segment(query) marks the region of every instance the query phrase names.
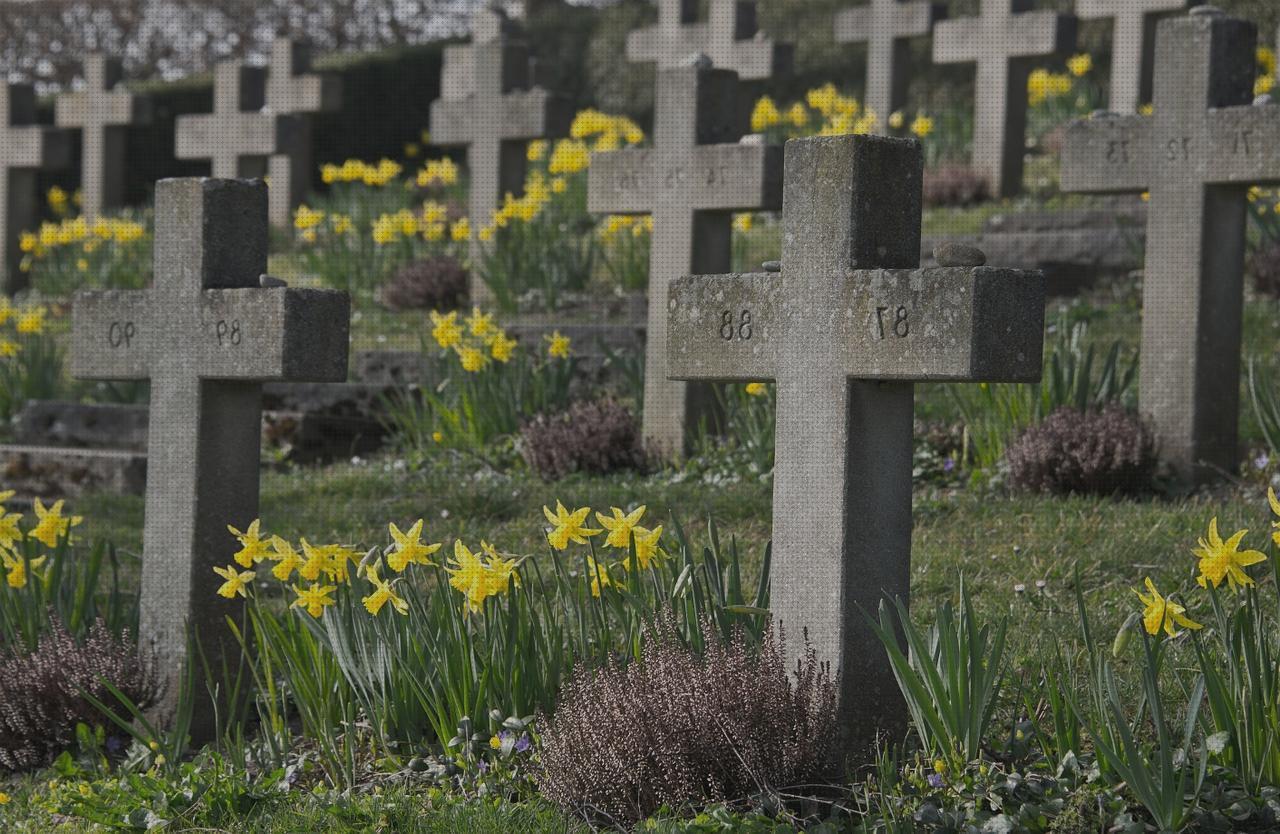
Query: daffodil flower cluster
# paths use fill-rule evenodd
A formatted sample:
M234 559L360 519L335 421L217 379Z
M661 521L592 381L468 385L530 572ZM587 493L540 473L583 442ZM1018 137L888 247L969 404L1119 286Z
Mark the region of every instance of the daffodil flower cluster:
M458 311L452 311L446 314L431 310L430 317L433 326L431 333L433 339L442 350L451 350L457 357L462 368L469 373L477 373L488 367L491 361L506 363L511 360L518 345L493 319L494 313L485 313L477 307L459 322Z
M607 531L602 545L626 555L612 565L599 561L593 546L591 555L585 556L592 596L599 597L604 588L617 584L616 568L620 566L626 573L636 569L647 570L666 555L660 544L663 528L659 525L650 529L640 525L647 508L643 505L628 513L617 507L611 507L611 515L595 512L598 528L588 527L591 507L577 508L570 511L558 500L554 512L549 507L543 506L544 517L551 526L546 529L547 542L555 551L565 551L572 544L588 544L589 540Z
M90 279L104 287L140 287L147 279L149 254L149 232L146 224L126 217L102 217L90 222L83 216L43 222L38 229L23 231L17 239L21 253L20 270L33 275L36 285L44 292L54 295L68 294Z
M3 569L7 587L14 589L25 588L31 576L44 566L49 557L48 552L33 558L20 552L19 548L23 541L37 542L52 552L61 544L71 542L71 528L82 524L82 517L63 515L64 502L60 500L47 508L38 497L33 504L37 523L24 531L21 525L24 514L11 512L5 505L15 494L13 490L0 491L0 565Z
M371 235L374 243L383 246L418 237L428 242L442 242L448 237L453 240L465 240L469 235L469 223L462 219L450 225L447 207L436 201L426 201L419 211L405 209L380 215L372 222Z
M339 237L351 234L355 229L353 221L349 215L337 212L328 212L302 205L295 210L294 226L298 233L298 238L305 243L315 243L323 232Z
M447 157L435 160L428 160L416 174L414 182L420 188L429 188L439 186L446 187L456 185L459 180L459 169L456 163Z
M1258 46L1256 54L1256 60L1257 68L1254 95L1258 96L1271 93L1275 86L1276 81L1277 59L1275 51L1266 46Z
M556 195L565 193L568 186L567 180L559 175L548 180L542 171L535 169L529 173L524 184L523 195L518 198L511 193L505 195L502 207L493 213L490 224L481 228L478 233L478 238L483 241L491 241L498 230L515 223L529 223L535 220Z
M384 158L375 163L369 163L355 159L348 159L340 165L326 164L321 167L322 181L326 184L351 183L360 183L367 186L378 188L384 187L397 179L403 170L400 164L390 159Z
M1072 75L1065 73L1055 73L1043 68L1037 68L1030 73L1027 84L1028 104L1033 107L1042 104L1051 99L1058 98L1071 94L1073 87Z
M652 233L653 227L653 220L651 215L638 216L634 215L608 215L599 228L601 239L607 242L612 242L621 235L628 234L636 238L643 238Z
M15 307L8 297L0 296L0 362L16 357L22 352L25 337L39 336L45 332L46 324L47 308L39 305L31 305L24 307Z
M882 124L883 115L865 107L854 97L845 95L831 82L808 91L803 100L795 102L783 109L769 96L762 96L755 104L750 121L752 131L758 133L774 133L787 138L814 135L826 136L870 133ZM934 119L920 112L908 123L906 113L896 112L887 116L887 126L894 130L907 129L921 139L929 135L934 131Z

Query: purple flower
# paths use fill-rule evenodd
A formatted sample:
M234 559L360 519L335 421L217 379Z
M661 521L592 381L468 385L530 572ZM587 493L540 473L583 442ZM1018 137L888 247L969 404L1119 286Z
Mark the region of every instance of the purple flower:
M948 457L944 460L943 467L943 471L948 473L954 470L955 466L955 462L953 458Z
M934 773L930 773L927 777L928 784L934 788L941 788L944 784L944 779L940 774Z
M481 759L478 764L478 768L481 773L487 772L489 765L487 760Z
M1261 470L1265 470L1269 463L1269 458L1266 452L1260 452L1253 462L1256 469Z
M522 736L515 742L514 749L516 753L522 753L531 748L531 742L527 734L522 734Z
M115 754L121 751L124 747L124 737L112 735L106 738L105 745L106 751L111 754Z

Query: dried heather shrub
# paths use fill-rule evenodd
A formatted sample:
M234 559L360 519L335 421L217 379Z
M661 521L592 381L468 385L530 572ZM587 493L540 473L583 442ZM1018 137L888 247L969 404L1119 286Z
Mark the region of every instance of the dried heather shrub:
M142 708L153 704L157 694L156 678L145 668L127 633L118 639L98 620L79 644L55 619L48 634L41 639L35 652L27 655L11 655L0 659L0 769L22 771L45 766L72 743L77 723L105 724L107 719L80 694L82 690L110 705L116 702L100 681L104 678Z
M826 666L818 663L811 647L799 663L795 682L786 672L782 640L770 632L759 646L750 645L740 632L724 643L707 621L701 627L708 649L701 658L682 645L669 616L646 630L642 660L623 666L612 664L600 670L579 670L565 687L554 715L544 723L540 761L535 778L542 794L568 812L613 825L635 823L666 805L676 809L738 799L818 780L828 773L835 731L835 693Z
M1060 408L1041 423L1027 429L1006 451L1012 486L1033 492L1097 494L1131 493L1149 489L1156 466L1156 444L1153 434L1142 419L1116 404L1101 410L1081 412L1069 407Z
M381 301L392 310L408 310L431 309L441 311L453 310L461 306L466 297L468 288L468 272L457 259L446 256L437 256L411 262L400 268L382 288Z
M566 411L552 415L539 415L521 427L521 452L527 464L545 481L555 481L571 473L607 474L626 469L644 471L648 464L637 419L624 405L609 397L597 400L575 402Z
M964 165L947 165L925 170L923 181L923 201L926 206L964 206L971 205L986 199L989 191L986 179L974 169Z
M1259 294L1276 298L1280 298L1280 243L1267 246L1263 246L1252 254L1249 260L1249 270L1253 275L1256 289Z

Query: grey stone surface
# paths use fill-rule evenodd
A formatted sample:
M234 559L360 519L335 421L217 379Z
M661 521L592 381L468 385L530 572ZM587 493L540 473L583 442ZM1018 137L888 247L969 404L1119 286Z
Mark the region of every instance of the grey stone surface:
M312 158L311 123L307 114L337 110L341 105L342 93L340 79L332 74L311 73L311 50L309 45L289 38L277 38L273 43L270 63L265 84L265 109L273 114L297 114L302 135L290 154L273 154L268 161L269 193L269 220L276 227L288 227L293 209L303 202L309 187L313 167Z
M1063 191L1150 193L1143 300L1139 406L1154 419L1163 454L1184 477L1204 480L1235 469L1238 462L1238 420L1247 190L1250 185L1280 182L1280 105L1251 106L1257 32L1252 23L1218 14L1199 13L1160 22L1157 33L1153 117L1101 115L1069 125L1063 150L1061 179Z
M904 105L910 68L909 39L930 34L935 23L946 16L946 6L926 0L870 0L867 4L843 10L835 16L834 32L836 43L866 43L868 52L865 104L878 117L874 129L878 134L888 132L888 117Z
M985 265L987 260L985 253L977 247L972 245L953 241L946 241L933 248L933 256L939 267L976 267Z
M758 30L755 0L709 0L707 21L698 21L698 0L657 0L659 11L658 24L628 33L625 55L630 62L656 62L659 69L684 67L692 55L705 54L717 68L735 71L740 78L750 80L766 79L788 71L792 60L792 50L789 44L775 43Z
M81 213L91 221L107 210L121 207L124 198L126 129L128 125L149 123L151 116L150 99L129 93L121 86L122 66L119 60L100 54L89 54L84 61L84 89L59 95L55 104L55 122L59 127L78 128L81 132Z
M922 159L919 143L873 136L796 139L786 145L782 273L685 276L670 287L669 373L682 379L777 380L777 412L773 512L772 612L788 634L789 664L804 650L797 636L806 630L820 661L830 662L837 685L843 747L853 758L866 755L877 732L896 734L906 725L905 709L882 646L864 621L886 595L908 599L910 575L913 382L924 380L1036 381L1041 371L1044 297L1040 275L990 267L915 269L920 246Z
M1123 114L1134 114L1142 103L1150 101L1154 69L1154 48L1156 23L1168 13L1185 9L1198 0L1076 0L1076 15L1083 20L1114 19L1111 44L1112 51L1109 103L1110 111Z
M695 425L711 401L706 387L669 382L666 366L667 288L670 281L683 273L727 271L730 261L732 211L773 210L781 205L782 177L781 147L735 143L743 134L738 77L731 71L692 67L658 71L653 147L598 154L588 172L588 210L596 213L653 215L650 258L649 295L643 425L646 440L663 453L678 454L684 450L686 429Z
M287 288L259 288L259 278L266 270L268 236L266 187L262 182L211 179L176 179L157 182L153 288L145 290L79 292L74 300L70 373L85 379L149 379L151 391L140 630L141 649L154 655L168 692L157 711L162 718L172 714L186 647L186 626L194 627L211 662L235 649L225 632L224 617L237 611L235 604L214 594L220 581L211 568L228 564L236 544L226 532L227 523L245 525L258 515L261 383L270 380L342 381L346 379L350 301L345 293ZM197 711L198 736L211 730L207 711Z
M469 181L469 216L472 228L471 263L481 263L484 247L477 234L488 223L506 193L522 194L526 168L526 142L545 137L555 138L567 134L571 118L569 103L532 84L532 64L528 45L513 33L517 31L513 21L506 21L495 31L491 23L496 12L484 10L477 17L483 40L476 40L466 47L468 57L464 68L452 70L452 76L470 77L471 84L442 84L442 97L431 104L431 135L435 144L466 146ZM493 297L475 269L471 270L470 297L474 303L486 305ZM446 75L450 74L447 63L463 53L456 47L446 54ZM444 95L467 91L456 98Z
M145 453L148 407L141 405L111 404L37 400L28 402L15 417L13 426L15 442L20 445L131 450Z
M1030 0L981 0L980 16L942 21L934 29L934 62L939 63L976 62L973 149L973 167L987 178L992 196L1010 197L1021 191L1026 138L1027 83L1031 70L1047 56L1067 53L1075 46L1077 26L1075 16L1044 11L1030 11Z
M19 270L22 254L19 247L21 231L34 229L39 219L40 201L37 185L37 171L66 167L71 161L71 146L69 134L63 130L36 124L36 101L34 89L30 84L0 83L0 162L0 277L4 292L11 294L27 286L26 275Z
M56 498L75 497L90 491L103 491L131 495L142 495L146 481L146 454L135 450L74 448L16 444L12 445L0 444L0 483L26 497Z

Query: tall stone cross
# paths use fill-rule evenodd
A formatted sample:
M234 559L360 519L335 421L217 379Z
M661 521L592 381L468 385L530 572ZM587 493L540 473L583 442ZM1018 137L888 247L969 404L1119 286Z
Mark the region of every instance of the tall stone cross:
M40 199L37 182L37 171L67 167L71 160L71 146L69 134L63 130L36 124L36 99L33 87L28 84L0 83L0 211L0 276L6 293L11 294L26 287L26 276L19 268L22 256L19 245L20 233L34 228L39 218Z
M74 300L71 368L73 376L94 379L150 379L151 386L140 630L141 645L156 658L161 679L168 685L161 715L172 713L186 651L186 625L194 627L211 662L234 650L223 620L238 608L215 594L221 581L212 568L230 564L236 545L226 526L246 524L258 516L262 381L278 380L342 381L346 378L350 302L345 292L264 286L268 247L266 186L260 181L173 178L156 183L154 286L145 290L80 292ZM198 711L197 722L209 718Z
M482 304L492 297L487 287L478 277L476 267L483 257L483 245L477 236L481 227L487 225L506 193L521 194L526 170L526 143L533 139L562 136L568 131L570 116L568 104L540 87L533 87L529 47L512 35L515 24L492 10L484 10L476 17L476 26L484 38L466 47L469 55L462 66L443 73L454 81L442 85L442 92L466 94L438 99L430 105L432 141L440 145L466 146L469 181L469 215L472 227L471 258L471 299ZM455 49L450 56L465 54Z
M1076 0L1076 14L1080 19L1087 20L1114 18L1109 105L1111 111L1122 114L1135 114L1141 104L1150 100L1153 77L1154 46L1156 25L1162 15L1185 8L1198 0Z
M216 178L261 177L268 173L268 158L279 155L292 156L303 153L308 134L301 116L263 110L266 100L266 68L248 66L239 61L222 61L214 67L213 113L177 116L175 154L178 159L207 159L211 161L211 175Z
M678 379L777 381L771 608L787 635L790 666L803 651L806 632L820 661L831 663L844 739L858 754L868 749L877 730L893 732L905 727L905 710L883 648L865 620L885 596L907 600L910 580L913 383L919 381L1034 381L1040 377L1045 293L1042 274L984 267L919 268L923 163L918 142L874 136L840 136L794 140L787 143L781 273L683 276L670 289L669 372Z
M119 84L123 75L121 61L98 54L90 54L84 60L85 89L60 95L55 102L55 122L58 126L81 129L81 212L88 220L96 219L106 210L120 207L124 203L126 131L128 125L149 123L151 119L150 99L129 93Z
M630 62L656 62L659 70L684 66L693 55L706 54L716 67L733 71L744 80L767 79L787 71L791 62L792 47L769 40L759 31L754 0L709 0L708 21L698 21L698 0L657 0L659 9L658 24L628 33L625 55Z
M1061 184L1064 191L1107 193L1150 192L1144 277L1139 406L1154 419L1162 453L1184 477L1204 481L1238 464L1237 440L1247 192L1249 185L1280 183L1280 105L1251 106L1257 31L1252 24L1203 7L1186 16L1160 22L1156 42L1153 116L1100 115L1072 123L1067 129L1062 157Z
M1036 58L1069 52L1075 45L1077 24L1074 15L1030 11L1032 0L981 0L980 16L939 22L934 31L934 62L939 63L975 62L976 66L973 141L973 167L986 177L991 194L998 198L1016 195L1021 189L1026 140L1027 82Z
M836 43L867 42L868 48L865 102L867 107L877 115L876 132L886 132L889 116L903 106L906 99L907 77L911 65L907 39L928 35L937 21L945 17L946 7L926 0L871 0L868 4L843 10L836 15L834 30Z
M713 401L710 388L669 381L667 369L667 286L672 279L690 272L726 271L730 268L732 212L778 209L782 201L782 148L738 143L744 132L738 77L731 71L712 68L703 60L692 66L658 71L653 147L626 149L597 155L588 173L588 210L595 213L652 214L643 426L645 439L662 453L678 455L685 451L686 432L708 413Z
M269 192L269 219L273 226L284 227L290 224L293 209L301 204L308 191L312 173L312 148L311 121L306 114L333 111L340 107L342 94L340 80L334 75L310 73L311 51L308 45L283 36L273 42L265 89L265 108L269 113L298 115L302 134L292 153L271 155L268 162Z

